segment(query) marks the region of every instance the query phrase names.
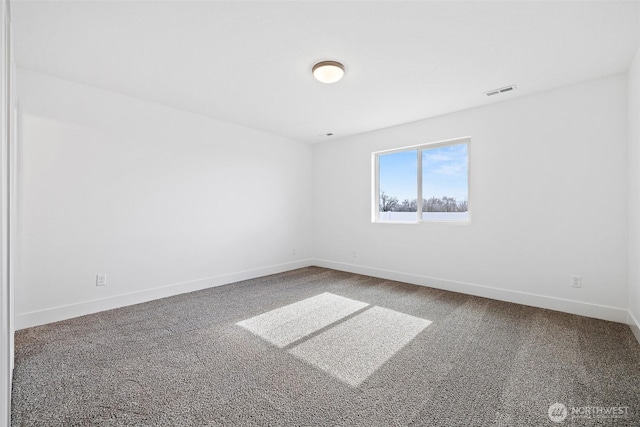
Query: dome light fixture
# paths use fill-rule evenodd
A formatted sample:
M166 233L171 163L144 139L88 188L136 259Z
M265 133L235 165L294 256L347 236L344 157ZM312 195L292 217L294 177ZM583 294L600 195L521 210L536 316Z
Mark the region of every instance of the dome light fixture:
M339 62L335 61L323 61L314 65L312 69L312 73L317 80L323 83L334 83L340 80L344 75L344 65Z

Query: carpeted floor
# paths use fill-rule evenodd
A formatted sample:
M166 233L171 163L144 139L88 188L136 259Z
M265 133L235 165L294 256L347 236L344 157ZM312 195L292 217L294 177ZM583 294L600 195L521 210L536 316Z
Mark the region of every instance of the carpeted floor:
M16 335L16 357L13 388L12 425L17 426L251 426L543 426L640 425L640 346L625 325L320 268L310 267L19 331ZM559 422L553 422L548 414L550 404L561 403L565 406L552 414Z

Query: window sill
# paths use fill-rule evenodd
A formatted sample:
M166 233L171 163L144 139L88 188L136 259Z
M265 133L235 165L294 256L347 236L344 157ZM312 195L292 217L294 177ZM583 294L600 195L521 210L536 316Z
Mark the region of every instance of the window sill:
M372 221L373 224L395 224L393 225L400 224L410 225L421 224L440 224L463 225L469 225L471 220L426 220L424 221Z

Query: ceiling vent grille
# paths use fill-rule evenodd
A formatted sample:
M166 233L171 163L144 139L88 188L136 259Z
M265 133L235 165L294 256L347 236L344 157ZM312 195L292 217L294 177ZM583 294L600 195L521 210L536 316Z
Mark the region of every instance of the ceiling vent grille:
M507 86L502 88L496 89L486 92L484 93L488 96L491 96L496 95L502 93L509 92L517 89L517 85L510 85L512 86Z

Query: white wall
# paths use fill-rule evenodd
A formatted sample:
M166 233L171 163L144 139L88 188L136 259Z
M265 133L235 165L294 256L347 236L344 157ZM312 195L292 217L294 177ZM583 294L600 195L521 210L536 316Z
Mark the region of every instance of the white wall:
M629 163L628 167L629 177L629 297L630 326L640 342L640 48L639 48L628 74L628 110L629 124L628 128L629 140Z
M638 319L638 264L626 260L640 241L638 230L627 224L640 204L627 180L640 189L636 156L627 161L628 149L639 151L637 112L638 57L627 81L625 74L310 147L304 144L173 109L20 69L21 134L16 312L18 328L298 267L309 263L625 322L629 279L632 311ZM371 151L471 135L471 224L371 224ZM583 275L583 289L570 288L569 275ZM95 274L108 273L107 287L95 287ZM636 136L627 143L627 123Z
M16 302L17 327L20 328L141 301L308 265L311 257L311 146L298 142L24 70L19 70L20 117L18 267ZM95 287L97 273L107 273L108 286Z
M314 248L316 263L324 266L385 277L623 322L627 319L627 119L626 74L598 80L314 146L315 226ZM371 224L371 153L375 151L471 135L470 158L470 225L432 223L412 224ZM569 287L572 273L583 276L582 289Z

